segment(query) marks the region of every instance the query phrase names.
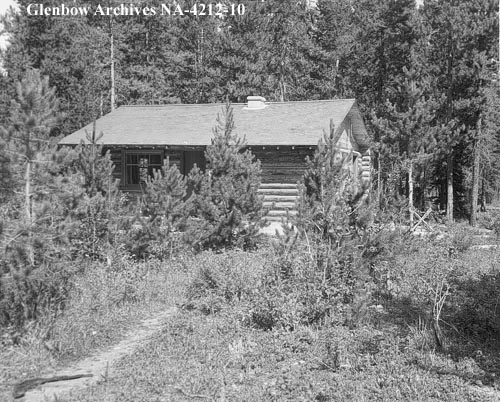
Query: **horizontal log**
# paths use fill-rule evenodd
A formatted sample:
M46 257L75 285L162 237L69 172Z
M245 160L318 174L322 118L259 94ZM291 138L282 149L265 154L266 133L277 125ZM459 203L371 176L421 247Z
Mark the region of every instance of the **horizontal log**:
M264 197L269 196L274 196L293 197L297 197L299 194L297 190L289 189L268 189L264 190L259 190L259 194L264 195Z
M272 188L270 189L281 188L292 188L297 189L297 185L294 183L266 183L262 182L260 186L260 189L267 189Z
M291 195L281 195L267 194L267 193L262 195L264 195L264 200L267 202L294 202L297 198L299 196L295 194Z
M295 201L291 202L266 202L266 200L263 204L264 207L271 207L272 212L273 211L280 210L291 210L295 209Z
M287 211L292 216L297 214L297 211L295 210L285 211L287 210L270 210L266 216L267 217L280 217L285 216L287 215Z

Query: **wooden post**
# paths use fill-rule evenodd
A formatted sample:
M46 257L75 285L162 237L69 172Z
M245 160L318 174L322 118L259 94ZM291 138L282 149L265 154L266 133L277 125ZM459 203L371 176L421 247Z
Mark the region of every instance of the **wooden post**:
M426 222L425 223L425 219L429 216L432 211L432 208L429 208L421 217L418 213L414 212L414 215L416 215L418 219L417 223L414 226L410 227L410 231L413 231L421 225L419 224L422 224L427 227L427 228L429 231L433 231L432 227Z

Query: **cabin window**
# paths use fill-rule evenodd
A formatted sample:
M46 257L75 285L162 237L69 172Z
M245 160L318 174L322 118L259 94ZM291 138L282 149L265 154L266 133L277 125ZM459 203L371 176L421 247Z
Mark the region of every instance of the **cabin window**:
M128 151L125 156L125 168L126 176L125 180L127 185L140 185L145 183L148 176L152 177L155 170L160 170L162 167L162 156L160 151L156 152L138 152L136 151L132 152Z

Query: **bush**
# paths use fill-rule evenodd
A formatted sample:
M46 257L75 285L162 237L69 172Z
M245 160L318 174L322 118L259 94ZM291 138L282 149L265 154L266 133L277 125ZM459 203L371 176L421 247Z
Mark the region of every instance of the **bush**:
M499 339L500 333L500 315L498 311L500 282L500 274L496 270L489 273L481 274L478 279L466 278L457 278L452 282L454 290L452 294L448 305L447 312L451 317L456 328L469 337L482 342L495 342Z
M64 263L44 264L33 269L26 265L22 267L14 266L15 262L11 259L10 266L6 260L0 262L0 271L8 273L2 275L0 283L0 327L7 327L16 342L22 334L26 324L43 316L54 317L62 311L65 306L66 300L71 288L71 279L79 268Z
M276 253L264 274L264 285L258 293L252 298L248 319L250 324L263 329L270 329L274 327L285 328L291 330L300 325L322 324L327 321L344 324L350 304L353 300L357 287L357 275L358 261L354 258L343 258L326 243L320 240L308 242L299 241L295 243L293 248L286 253L279 252L284 249L278 245Z
M188 270L195 269L195 273L188 288L186 308L195 308L207 314L213 314L230 307L243 322L247 325L262 329L284 328L290 330L302 325L321 324L327 321L343 324L352 312L349 306L353 301L358 290L355 270L356 262L351 260L337 260L333 263L327 263L324 258L326 253L321 244L313 246L298 242L292 251L286 255L279 252L263 252L255 253L233 250L218 254L208 251L201 253L189 261Z
M220 311L225 304L231 304L252 299L255 293L260 291L262 284L262 277L264 269L264 256L260 254L233 250L218 254L211 251L202 252L189 261L189 266L194 269L194 276L187 290L187 307L196 308L206 313L214 313Z
M266 277L265 286L252 306L251 320L255 325L268 329L276 326L292 329L300 325L321 324L327 320L354 325L362 315L361 310L371 297L368 273L369 262L374 256L366 254L364 250L373 246L375 238L369 232L373 219L367 192L352 176L347 163L348 157L343 157L336 149L333 136L325 136L324 140L320 142L313 158L307 161L308 167L304 175L299 194L297 219L292 220L292 226L297 228L296 234L290 227L290 218L283 223L284 235L279 237L275 249L276 253L272 268Z

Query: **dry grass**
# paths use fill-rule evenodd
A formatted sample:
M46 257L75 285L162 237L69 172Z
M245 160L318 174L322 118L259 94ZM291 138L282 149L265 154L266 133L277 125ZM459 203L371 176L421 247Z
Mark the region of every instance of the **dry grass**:
M69 402L84 401L218 401L421 401L497 401L500 397L498 374L498 356L476 337L468 337L443 324L451 347L448 354L437 350L428 315L431 304L426 304L428 282L416 280L424 273L439 279L442 272L454 269L464 278L475 280L485 272L498 267L499 256L476 250L465 250L457 256L439 255L446 247L424 242L398 256L390 267L399 273L393 284L396 296L383 301L384 306L373 306L365 312L363 321L350 328L342 325L298 326L292 331L277 329L266 331L249 328L241 319L245 306L230 298L230 302L217 301L219 308L184 311L167 323L162 333L134 354L120 362L117 374L106 382L65 400ZM203 258L213 270L217 262L226 264L232 257L205 254ZM224 289L231 288L230 283L222 282ZM260 259L249 256L254 265ZM445 318L452 320L451 310ZM220 271L225 273L228 267L223 266ZM464 348L464 338L470 345Z
M142 319L179 302L188 277L181 261L138 263L130 261L122 261L114 266L97 265L78 277L74 278L74 287L66 309L56 318L44 319L32 324L18 344L14 345L5 338L0 353L0 400L9 400L12 383L23 379L35 377L56 367L87 356L96 351L118 341L126 331Z
M353 330L342 327L325 329L301 328L294 332L249 330L222 316L202 316L196 313L187 313L178 316L168 323L161 334L134 354L121 362L115 377L85 392L63 400L67 402L86 401L119 402L154 401L170 401L175 402L200 400L221 401L407 401L495 401L494 397L488 399L472 387L473 382L481 373L475 362L466 359L456 362L432 352L423 353L410 348L411 339L391 332L364 327Z
M113 377L84 392L62 400L68 402L91 401L244 401L496 401L500 399L499 382L500 368L498 337L493 300L499 293L490 291L500 279L500 253L493 250L476 250L465 247L449 254L449 244L418 240L382 265L384 271L376 270L378 291L372 305L363 312L363 319L348 326L326 321L315 326L298 325L291 331L277 327L267 331L250 328L246 319L249 301L262 292L263 283L253 276L269 257L269 251L263 250L256 254L233 252L224 254L206 253L196 258L169 265L135 266L132 289L127 289L128 274L112 274L104 270L85 275L80 282L82 291L76 291L66 313L58 319L52 333L65 351L56 357L76 358L116 340L126 325L146 312L153 312L165 305L182 302L184 290L189 289L190 303L183 304L195 310L182 311L166 324L163 331L133 354L120 361ZM451 294L443 308L442 326L450 347L444 352L436 347L431 321L432 293L435 283L444 279L450 284ZM25 348L10 347L4 356L19 364L17 371L34 369L54 357L34 342ZM456 324L473 318L475 326L468 333ZM468 234L460 233L452 242L463 245ZM19 358L18 354L36 350L33 357ZM471 292L485 302L477 307Z

